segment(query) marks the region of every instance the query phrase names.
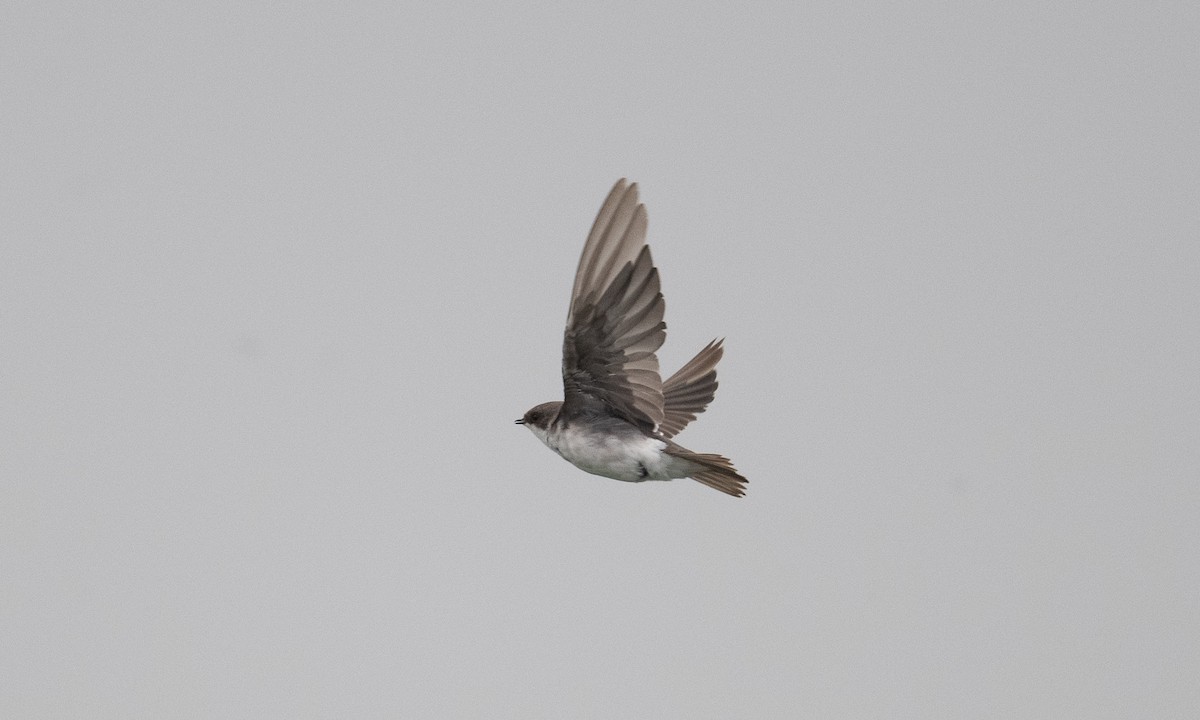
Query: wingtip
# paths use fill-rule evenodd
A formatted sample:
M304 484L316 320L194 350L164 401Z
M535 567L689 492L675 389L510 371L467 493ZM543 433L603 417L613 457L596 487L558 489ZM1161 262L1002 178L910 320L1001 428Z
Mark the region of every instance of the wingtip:
M637 203L639 188L639 183L630 181L626 177L622 177L615 182L610 193L615 194L619 194L623 197L631 194L633 201Z

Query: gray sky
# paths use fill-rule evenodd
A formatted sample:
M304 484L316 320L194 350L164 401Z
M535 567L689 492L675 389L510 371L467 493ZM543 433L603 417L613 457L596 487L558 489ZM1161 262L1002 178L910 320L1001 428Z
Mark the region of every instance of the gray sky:
M1193 2L1130 4L600 4L566 6L358 3L262 10L243 3L43 3L5 9L0 29L0 638L0 715L17 718L575 717L1185 718L1200 715L1200 92L1200 13ZM533 404L558 398L562 323L578 252L606 191L622 175L640 182L667 302L668 341L659 358L669 373L715 336L728 338L717 401L679 440L695 450L728 454L752 483L739 501L692 482L627 484L583 474L511 422Z

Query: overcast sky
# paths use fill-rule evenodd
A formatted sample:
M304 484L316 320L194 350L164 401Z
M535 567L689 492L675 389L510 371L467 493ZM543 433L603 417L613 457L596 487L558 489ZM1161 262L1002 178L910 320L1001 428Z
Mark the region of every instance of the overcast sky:
M1131 718L1197 718L1200 710L1200 15L1196 3L592 3L586 4L334 3L260 9L249 3L38 3L0 12L0 716L15 718ZM690 481L629 484L583 474L512 422L534 404L560 398L561 335L575 264L596 210L617 177L639 181L667 303L668 340L659 357L668 374L714 337L727 337L717 402L678 439L693 450L729 455L751 482L740 501Z

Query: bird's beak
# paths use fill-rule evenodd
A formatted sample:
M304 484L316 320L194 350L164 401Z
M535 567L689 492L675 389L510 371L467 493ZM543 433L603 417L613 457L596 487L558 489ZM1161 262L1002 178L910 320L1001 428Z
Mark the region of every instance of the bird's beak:
M515 422L515 424L524 424L524 420L523 418L521 419L517 419Z

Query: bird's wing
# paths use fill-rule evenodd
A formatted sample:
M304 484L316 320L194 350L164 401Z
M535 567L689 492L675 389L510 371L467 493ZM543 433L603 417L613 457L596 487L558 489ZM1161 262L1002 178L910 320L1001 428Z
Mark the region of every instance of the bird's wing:
M638 203L637 186L622 179L616 183L600 210L586 242L576 274L564 339L563 362L564 404L560 415L568 418L590 412L609 412L652 432L664 421L663 393L656 352L665 339L664 306L658 274L645 241L647 218L644 206Z
M659 429L663 436L671 438L680 432L703 411L714 398L718 385L716 367L723 355L722 340L714 340L662 384L664 400L664 419Z

